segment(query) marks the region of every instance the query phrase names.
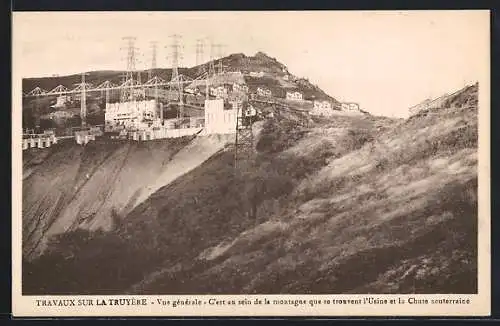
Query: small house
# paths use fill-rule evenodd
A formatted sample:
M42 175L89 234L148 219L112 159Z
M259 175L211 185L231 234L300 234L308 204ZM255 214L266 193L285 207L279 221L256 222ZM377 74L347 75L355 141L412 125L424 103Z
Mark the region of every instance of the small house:
M232 91L234 92L243 93L248 93L248 86L244 84L237 83L233 83L232 87Z
M268 88L258 87L257 90L257 95L265 97L271 97L272 95L272 94L271 90L267 89Z
M301 92L296 91L294 92L286 92L286 99L289 100L303 100L303 96Z
M341 108L343 112L344 111L355 112L360 111L358 103L349 102L345 102L341 104Z

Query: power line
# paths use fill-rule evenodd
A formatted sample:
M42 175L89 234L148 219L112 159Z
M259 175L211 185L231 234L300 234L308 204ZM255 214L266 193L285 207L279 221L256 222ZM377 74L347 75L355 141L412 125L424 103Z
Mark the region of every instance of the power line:
M215 68L214 64L215 56L215 50L216 44L214 44L212 39L210 39L210 57L208 73L208 77L213 77L211 76L215 75Z
M170 45L167 45L167 49L169 47L171 51L170 54L172 73L171 79L172 81L177 80L179 75L178 71L179 65L180 62L183 57L181 51L182 46L180 44L182 36L178 34L174 34L170 36L172 40Z
M203 66L204 60L204 43L203 39L198 39L196 45L196 66L198 66L198 73L201 74L204 72L204 64Z
M217 52L216 53L216 57L218 60L217 69L217 71L220 75L223 71L223 68L222 59L224 55L224 50L222 49L226 46L224 44L218 43L219 44L214 44L214 46Z
M150 44L151 50L151 66L149 71L148 72L148 80L152 80L151 79L153 76L153 69L154 71L157 67L157 43L156 41L152 41Z

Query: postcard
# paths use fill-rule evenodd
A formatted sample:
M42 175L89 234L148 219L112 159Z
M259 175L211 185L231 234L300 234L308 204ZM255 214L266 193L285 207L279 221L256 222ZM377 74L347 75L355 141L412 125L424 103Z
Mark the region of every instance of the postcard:
M17 317L72 316L482 316L490 315L490 61L489 11L483 10L419 11L13 12L13 54L12 163L13 315Z

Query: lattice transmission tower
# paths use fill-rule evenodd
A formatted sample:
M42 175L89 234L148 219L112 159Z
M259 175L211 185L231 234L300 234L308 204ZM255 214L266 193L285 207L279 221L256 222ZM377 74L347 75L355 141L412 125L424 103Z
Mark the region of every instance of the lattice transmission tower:
M203 39L198 39L196 45L196 66L198 66L198 75L200 75L204 73L205 72L204 57L204 43Z
M210 39L210 58L208 70L208 75L209 77L213 77L215 74L215 53L217 44L214 44L212 39L211 41Z
M86 126L87 111L86 100L86 93L87 85L85 81L85 77L88 73L82 73L81 76L82 79L81 84L82 87L81 92L81 102L80 100L81 106L81 114L80 112L82 128Z
M255 152L253 129L253 124L256 120L256 112L252 107L248 107L244 102L238 106L236 124L234 163L234 168L239 170L253 160Z
M177 99L178 103L178 112L177 117L179 121L183 118L184 114L183 91L181 80L178 69L179 68L179 64L183 56L181 52L182 47L180 41L183 36L176 34L170 35L171 41L170 45L167 45L167 48L170 48L170 53L171 65L172 73L169 85L169 97L173 95Z
M126 49L126 69L125 78L124 82L125 82L127 86L132 86L136 84L134 77L134 73L136 70L136 65L137 59L136 54L138 50L135 45L136 37L127 36L122 38L125 41L126 45L123 49ZM134 96L134 92L132 87L124 87L121 91L121 101L133 100Z
M224 56L224 51L223 49L225 46L226 45L218 43L220 44L214 44L214 46L217 52L216 53L216 58L218 59L217 68L217 72L218 74L222 74L223 72L223 64L222 60Z
M152 41L150 44L151 50L151 63L150 68L148 71L148 80L151 80L153 76L154 71L157 67L157 43L156 41Z

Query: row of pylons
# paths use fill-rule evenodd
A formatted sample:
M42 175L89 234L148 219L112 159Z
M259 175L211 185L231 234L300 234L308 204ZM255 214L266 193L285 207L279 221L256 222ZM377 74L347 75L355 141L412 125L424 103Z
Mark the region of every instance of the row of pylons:
M56 136L52 134L53 135L42 135L38 137L27 138L23 138L22 142L22 150L26 150L30 148L45 148L52 147L50 146L57 143L57 138Z

